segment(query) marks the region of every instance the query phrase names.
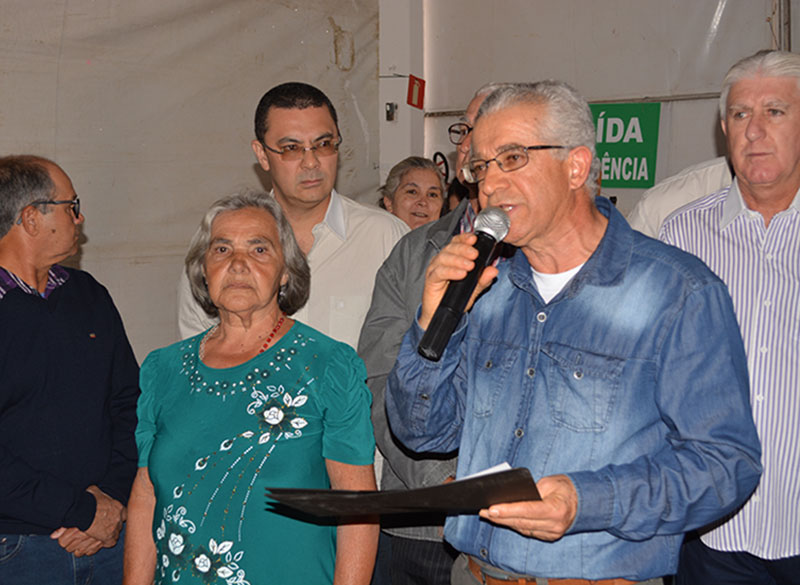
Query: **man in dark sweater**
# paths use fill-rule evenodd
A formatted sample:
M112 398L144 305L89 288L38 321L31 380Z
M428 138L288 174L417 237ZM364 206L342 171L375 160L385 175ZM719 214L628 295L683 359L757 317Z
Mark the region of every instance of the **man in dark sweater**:
M135 410L138 393L138 368L119 315L106 289L85 272L65 268L56 264L76 253L83 216L70 179L54 162L31 156L0 157L0 583L7 585L93 583L107 585L121 582L122 532L128 495L136 471Z

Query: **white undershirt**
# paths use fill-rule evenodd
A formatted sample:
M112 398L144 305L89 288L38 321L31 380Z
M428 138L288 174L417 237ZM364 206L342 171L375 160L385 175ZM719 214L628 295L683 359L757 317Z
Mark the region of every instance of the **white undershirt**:
M571 269L560 273L543 273L531 268L533 275L533 279L539 292L545 303L549 303L568 283L577 272L581 269L584 264L581 264Z

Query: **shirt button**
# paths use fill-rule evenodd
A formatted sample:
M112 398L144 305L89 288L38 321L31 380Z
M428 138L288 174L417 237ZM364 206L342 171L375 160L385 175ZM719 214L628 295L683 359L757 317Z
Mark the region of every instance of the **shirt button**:
M547 319L547 314L544 312L540 312L536 315L536 319L541 323L541 322L545 322Z
M577 370L573 372L573 377L577 380L581 380L583 377L583 372L579 370Z
M429 400L429 395L426 393L422 393L421 395L420 393L420 398L423 400Z
M758 395L756 395L755 398L757 402L760 402L764 400L764 396L760 394Z
M517 428L514 433L517 438L522 438L524 435L524 430L521 428Z
M772 303L770 303L772 302L768 299L763 301L765 302L763 303L765 307L770 307Z
M341 309L340 310L345 308L345 303L342 301L337 301L337 309Z
M487 360L485 364L485 368L488 369L490 369L493 365L493 364L492 360Z
M767 260L771 260L773 259L773 255L770 253L769 253L765 255L765 259Z
M526 373L529 378L533 378L535 373L535 369L532 367L531 367L526 370Z
M481 548L479 552L480 552L481 557L486 558L488 558L488 550L485 548Z
M768 349L766 346L763 346L759 348L759 352L763 354L767 353Z

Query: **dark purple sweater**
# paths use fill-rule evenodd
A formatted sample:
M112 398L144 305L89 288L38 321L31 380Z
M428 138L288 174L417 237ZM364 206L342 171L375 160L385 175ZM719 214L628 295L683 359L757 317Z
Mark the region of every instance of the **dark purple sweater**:
M134 436L138 387L138 368L119 315L106 289L85 272L68 269L69 279L45 299L16 288L9 291L0 300L0 533L45 534L62 526L87 529L93 520L96 507L95 498L84 490L93 483L110 496L126 505L137 466L137 454Z

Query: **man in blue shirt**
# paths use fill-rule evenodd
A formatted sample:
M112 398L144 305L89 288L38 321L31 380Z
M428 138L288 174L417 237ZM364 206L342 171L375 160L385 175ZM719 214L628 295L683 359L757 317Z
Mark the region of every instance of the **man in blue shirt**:
M539 582L614 583L641 582L675 572L682 533L732 512L750 494L760 477L760 447L750 411L745 355L726 286L696 258L633 231L606 199L594 196L599 165L594 151L594 124L586 101L565 83L550 81L502 88L489 95L478 113L466 176L479 183L481 205L504 208L511 220L506 242L518 248L513 257L483 271L474 297L483 293L456 329L440 361L427 361L415 350L450 280L463 279L477 255L472 234L457 235L430 263L418 317L405 338L387 388L387 409L394 434L416 451L459 451L458 478L506 461L514 467L527 467L536 479L542 500L495 505L477 514L449 517L444 536L462 555L453 570L453 583Z

